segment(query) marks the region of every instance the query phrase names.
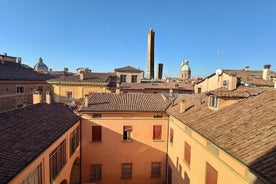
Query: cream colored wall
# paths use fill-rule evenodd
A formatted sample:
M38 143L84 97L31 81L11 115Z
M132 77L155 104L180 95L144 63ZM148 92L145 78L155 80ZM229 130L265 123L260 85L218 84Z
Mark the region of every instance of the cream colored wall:
M169 127L173 128L174 132L174 139L173 144L168 143L168 162L173 171L172 176L172 184L179 184L184 182L184 173L185 171L190 179L190 184L196 184L205 183L206 171L206 162L208 162L211 166L217 170L218 174L218 179L217 184L234 184L232 183L244 184L255 183L256 176L249 171L248 172L248 168L225 152L214 145L209 143L206 139L176 119L170 115L169 122ZM191 147L191 160L190 167L184 160L184 144L185 140ZM179 172L179 168L176 167L176 162L178 156L179 160L179 163L182 167L182 173Z
M105 87L107 86L84 86L76 85L72 86L68 85L69 86L61 85L53 85L54 98L56 102L71 102L73 99L77 100L81 98L84 98L84 95L91 93L109 93L112 92ZM70 91L72 92L72 99L67 99L67 92Z
M43 177L42 175L43 180L42 184L46 184L50 183L49 155L65 138L66 140L66 153L67 161L61 172L59 174L54 181L54 183L59 184L64 180L67 180L69 184L70 182L70 175L73 164L76 158L80 158L80 147L79 147L75 150L74 154L70 156L70 134L78 127L76 126L80 126L80 122L77 122L77 123L61 136L51 145L42 153L30 164L15 177L9 184L17 184L22 182L41 162L42 164L42 169Z
M143 183L154 184L162 184L165 182L166 170L167 127L168 123L168 119L167 115L163 113L163 118L153 118L153 113L108 113L102 114L102 118L91 119L92 114L86 114L82 115L82 175L82 183L95 183L99 184L120 183L126 183L139 184ZM98 181L90 181L90 166L93 164L102 164L102 180ZM132 179L121 179L121 163L133 163ZM92 125L98 125L102 126L102 142L91 142L92 136ZM161 171L161 178L151 178L151 162L162 162ZM123 125L133 125L132 141L123 141ZM162 125L162 141L153 141L153 125Z
M195 84L195 93L198 93L198 88L202 88L201 89L202 94L204 92L213 90L223 87L223 81L225 80L229 80L230 82L230 76L227 74L223 73L220 75L214 75L209 78L207 78L203 81L197 84Z
M121 74L122 75L126 75L126 81L127 83L131 83L131 76L133 75L137 75L137 83L141 83L141 79L143 78L143 72L139 73L135 73L125 72L116 72L116 74L119 78Z

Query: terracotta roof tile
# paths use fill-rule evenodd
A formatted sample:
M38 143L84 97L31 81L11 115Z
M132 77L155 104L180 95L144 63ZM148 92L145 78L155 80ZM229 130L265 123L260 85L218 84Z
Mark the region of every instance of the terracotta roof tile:
M121 112L156 112L161 112L166 110L170 103L170 101L166 99L167 98L160 94L147 94L129 93L125 94L121 93L120 94L108 93L92 93L89 97L89 104L88 108L83 108L79 111L112 112L110 111Z
M194 88L193 85L190 83L185 83L167 82L156 82L152 83L121 83L120 88L121 89L131 89L135 90L144 89L175 89L188 90L192 90L193 92Z
M259 71L243 70L223 70L223 72L224 72L230 75L230 74L234 74L244 83L255 86L274 86L273 82L271 81L262 79L263 73L263 71ZM276 72L273 71L269 71L269 75L274 76L276 77Z
M238 101L232 105L215 111L210 110L207 106L207 97L203 94L193 95L184 99L184 102L196 105L186 112L182 113L179 112L179 102L183 100L183 99L178 99L175 103L176 105L169 108L168 112L180 120L224 150L272 183L276 183L276 173L275 171L276 161L275 157L276 153L276 135L275 131L276 125L276 90L261 88L258 94L249 96ZM250 93L252 88L247 88ZM270 168L272 164L274 167Z
M115 69L115 72L126 72L135 73L139 73L144 72L142 70L138 69L135 68L130 66L128 66L124 67Z
M24 80L31 81L29 80L36 81L45 81L54 78L53 76L46 74L39 73L18 63L10 61L6 61L3 63L0 62L0 80Z
M106 83L110 76L115 76L115 74L113 73L97 73L91 72L93 73L84 73L84 80L80 80L80 75L66 76L64 76L50 80L48 81L51 82L84 82L82 83L91 82L102 83Z
M52 103L51 105L44 103L32 105L23 108L0 113L0 183L7 183L36 158L41 153L46 149L66 131L78 121L79 117L72 112L68 107L63 104L57 103Z

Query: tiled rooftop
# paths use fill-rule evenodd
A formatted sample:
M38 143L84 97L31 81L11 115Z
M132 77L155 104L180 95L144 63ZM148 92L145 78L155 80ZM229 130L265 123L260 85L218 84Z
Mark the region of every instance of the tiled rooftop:
M166 99L167 98L160 94L148 94L128 93L124 94L124 93L117 94L111 93L92 93L89 97L89 104L88 108L83 108L79 111L83 111L106 112L141 112L161 112L166 110L170 103L170 101Z
M8 61L6 61L3 63L0 62L0 80L20 80L35 81L45 81L54 78L53 76L46 74L39 73L35 71L32 69L28 68L24 65L20 64L16 62Z
M66 105L58 103L52 103L51 105L44 103L32 105L23 108L0 113L0 183L3 184L8 182L29 164L63 134L79 120L79 117L72 112Z
M231 74L236 74L237 77L243 82L251 85L264 86L274 86L273 82L271 81L262 79L263 73L263 71L259 71L243 70L224 70L222 71L230 75ZM272 71L269 71L269 75L274 76L276 77L276 72Z
M245 90L252 94L238 101L234 104L224 108L214 111L207 107L207 97L203 94L199 94L175 101L175 105L168 109L168 112L183 122L215 144L219 147L227 152L272 183L276 183L276 158L275 160L276 152L276 89L262 89L256 93L254 88L249 88ZM181 114L179 110L180 109L179 105L182 100L186 103L187 111Z
M110 76L115 76L115 74L113 73L97 73L91 72L93 73L88 72L86 73L84 73L84 80L80 80L80 75L66 76L64 76L50 80L48 81L51 82L82 82L86 83L87 82L106 83Z
M186 83L178 82L180 83L174 82L155 82L151 83L150 82L146 83L121 83L120 88L121 89L130 89L134 90L145 89L178 89L191 91L192 90L193 92L194 88L193 85L190 83Z
M115 69L115 72L126 72L135 73L139 73L144 72L142 70L138 69L135 68L130 66L128 66L124 67Z

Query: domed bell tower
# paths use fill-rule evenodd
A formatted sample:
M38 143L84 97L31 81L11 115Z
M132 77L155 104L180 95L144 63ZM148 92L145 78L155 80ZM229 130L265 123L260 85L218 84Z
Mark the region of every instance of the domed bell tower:
M180 73L179 78L184 80L192 78L191 77L191 69L189 65L189 61L186 59L187 60L183 60L181 65L180 66Z

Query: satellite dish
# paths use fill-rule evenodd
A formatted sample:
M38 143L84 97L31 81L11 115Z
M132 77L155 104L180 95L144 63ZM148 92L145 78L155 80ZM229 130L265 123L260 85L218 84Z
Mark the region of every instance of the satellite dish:
M221 69L217 69L215 73L217 74L215 75L219 75L218 76L222 74L222 70Z

